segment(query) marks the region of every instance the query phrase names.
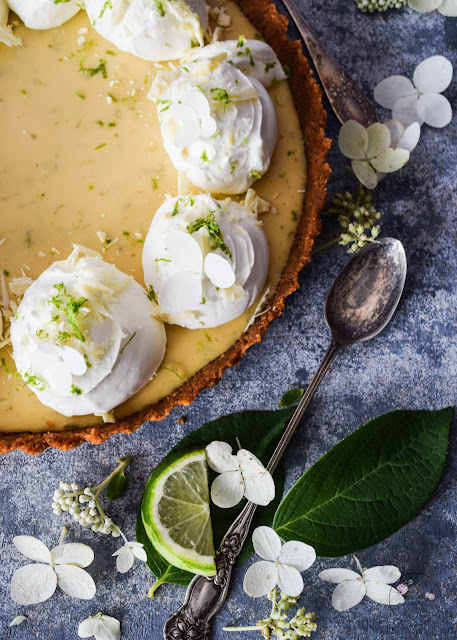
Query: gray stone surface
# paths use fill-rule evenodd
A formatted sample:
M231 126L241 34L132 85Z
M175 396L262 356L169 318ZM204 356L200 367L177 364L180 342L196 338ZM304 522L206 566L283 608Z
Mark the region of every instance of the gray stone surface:
M273 407L288 388L308 383L330 339L321 313L326 291L347 255L339 246L317 256L301 275L301 289L289 299L284 315L272 325L262 343L252 348L238 367L226 372L217 388L203 392L190 408L175 411L161 424L146 424L132 436L115 436L101 446L84 445L69 453L50 450L35 458L16 452L0 459L0 576L0 638L65 640L77 637L77 623L98 610L120 618L124 637L132 640L159 639L165 618L181 603L185 589L174 586L163 587L152 602L145 596L153 576L139 563L125 576L115 572L113 554L119 542L70 525L68 539L91 543L97 556L90 569L99 590L91 602L74 601L60 591L44 604L26 608L14 604L9 597L9 583L13 572L24 562L11 545L12 536L22 533L36 535L51 546L57 541L61 525L69 519L51 515L51 494L60 479L96 484L111 470L116 456L132 455L127 494L108 509L131 539L133 535L139 497L151 470L182 435L208 420L233 410ZM384 333L372 342L345 350L320 389L287 455L287 488L330 447L362 423L384 412L399 408L438 408L454 404L457 372L456 313L457 241L455 179L457 118L443 131L423 127L421 141L403 173L386 179L375 193L375 203L383 210L383 234L399 237L405 244L409 265L405 292L396 315ZM336 563L322 558L305 575L304 605L317 613L319 629L314 638L427 639L451 640L456 634L456 516L455 479L457 471L456 438L453 432L446 471L437 492L421 514L391 538L359 554L363 566L392 563L400 567L405 577L415 579L414 598L393 610L368 600L343 615L331 608L331 586L318 580L317 572ZM376 82L393 73L411 75L417 63L432 54L444 54L456 63L457 21L434 14L425 16L406 10L371 16L358 13L352 0L299 0L310 21L331 50L370 94ZM267 601L253 601L242 594L243 568L234 571L232 591L214 626L212 638L219 640L261 636L222 632L222 625L252 623L267 612ZM329 158L334 172L329 187L330 192L357 188L354 178L344 169L345 161L334 146ZM8 631L7 624L20 612L30 616L24 624ZM327 134L335 138L339 126L330 114ZM455 107L457 92L455 80L446 94ZM336 228L326 225L321 241L331 238ZM335 565L351 567L350 556L338 560ZM423 598L426 590L437 595L433 603ZM189 418L184 427L175 421L183 413Z

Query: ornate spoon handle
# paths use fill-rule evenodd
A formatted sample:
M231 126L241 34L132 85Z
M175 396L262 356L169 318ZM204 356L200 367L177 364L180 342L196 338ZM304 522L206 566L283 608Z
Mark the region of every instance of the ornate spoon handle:
M164 640L204 640L208 638L210 620L221 607L225 601L228 591L232 568L241 551L248 534L254 513L257 505L248 502L240 514L233 523L225 535L215 557L217 573L214 577L197 576L190 582L183 605L166 621L164 628Z
M334 112L342 124L349 119L354 119L366 127L378 121L377 115L368 99L348 74L323 45L301 13L296 7L292 0L282 0L301 34L320 78L322 85Z
M225 601L228 591L232 568L241 551L248 534L257 505L248 502L240 514L233 523L225 535L220 547L216 553L216 576L209 578L197 575L189 584L184 603L166 622L164 628L164 640L204 640L208 638L210 620L221 607ZM273 454L267 467L269 471L273 472L292 437L295 430L319 385L341 347L333 341L325 355L319 368L297 407L282 436Z

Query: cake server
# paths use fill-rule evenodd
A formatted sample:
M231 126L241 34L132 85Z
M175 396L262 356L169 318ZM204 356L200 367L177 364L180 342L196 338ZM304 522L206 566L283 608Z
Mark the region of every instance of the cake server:
M319 385L341 348L345 346L366 341L376 336L385 328L395 311L403 290L407 269L405 252L401 241L391 238L384 238L379 241L370 244L350 259L339 273L326 298L324 311L326 320L331 332L331 343L311 383L304 394L284 432L266 468L273 473ZM232 569L247 537L257 505L248 502L225 535L215 557L217 574L213 577L196 576L189 585L183 606L169 618L164 627L164 640L205 640L209 638L210 620L224 603L228 591Z
M369 100L344 69L328 51L319 39L292 0L281 0L291 16L305 43L310 56L313 62L331 106L341 124L350 119L354 119L366 127L378 121L376 113Z

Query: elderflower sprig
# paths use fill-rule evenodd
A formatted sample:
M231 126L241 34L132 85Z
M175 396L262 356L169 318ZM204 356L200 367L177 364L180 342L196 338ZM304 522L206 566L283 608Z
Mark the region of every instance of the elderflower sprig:
M275 637L279 640L297 640L310 637L312 632L317 630L316 618L315 613L311 612L306 613L306 609L302 607L298 609L293 617L289 621L287 612L297 604L298 598L292 598L282 591L278 594L277 586L266 596L272 603L272 608L269 617L259 620L254 626L236 627L224 627L224 631L260 631L263 637L267 639Z
M328 215L337 215L341 230L340 234L328 242L316 249L313 253L316 253L336 243L343 245L343 246L350 245L347 251L350 254L355 253L370 242L375 242L380 233L380 226L378 223L381 217L381 212L377 211L372 202L372 195L367 193L361 185L359 191L355 199L349 192L335 194L331 201L329 206L325 213Z
M407 4L407 0L355 0L358 8L364 13L382 12L391 9L397 9L401 8Z
M126 543L127 541L119 527L106 515L99 501L100 494L105 487L116 478L122 474L124 469L130 463L130 458L127 457L118 459L119 465L105 480L95 487L87 487L80 489L79 485L75 483L60 482L59 488L54 492L53 497L52 509L55 514L59 515L63 512L67 512L72 516L75 521L83 527L91 526L92 531L116 537L122 536Z

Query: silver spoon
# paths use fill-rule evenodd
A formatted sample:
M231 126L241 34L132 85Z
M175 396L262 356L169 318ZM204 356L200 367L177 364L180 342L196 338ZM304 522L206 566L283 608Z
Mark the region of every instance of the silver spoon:
M271 458L267 468L273 473L319 385L339 351L344 346L367 341L381 332L389 322L399 302L405 282L407 266L405 252L401 241L391 238L384 238L365 247L351 259L340 272L328 293L325 304L325 318L332 335L331 343L317 372L302 398ZM206 640L209 636L209 622L225 601L233 566L240 553L248 534L256 506L249 501L227 532L216 554L216 576L209 578L197 575L189 585L183 606L169 618L164 627L164 640Z
M334 58L323 45L301 13L296 7L292 0L282 0L302 36L333 110L341 123L353 118L365 127L379 121L371 103L345 70Z

